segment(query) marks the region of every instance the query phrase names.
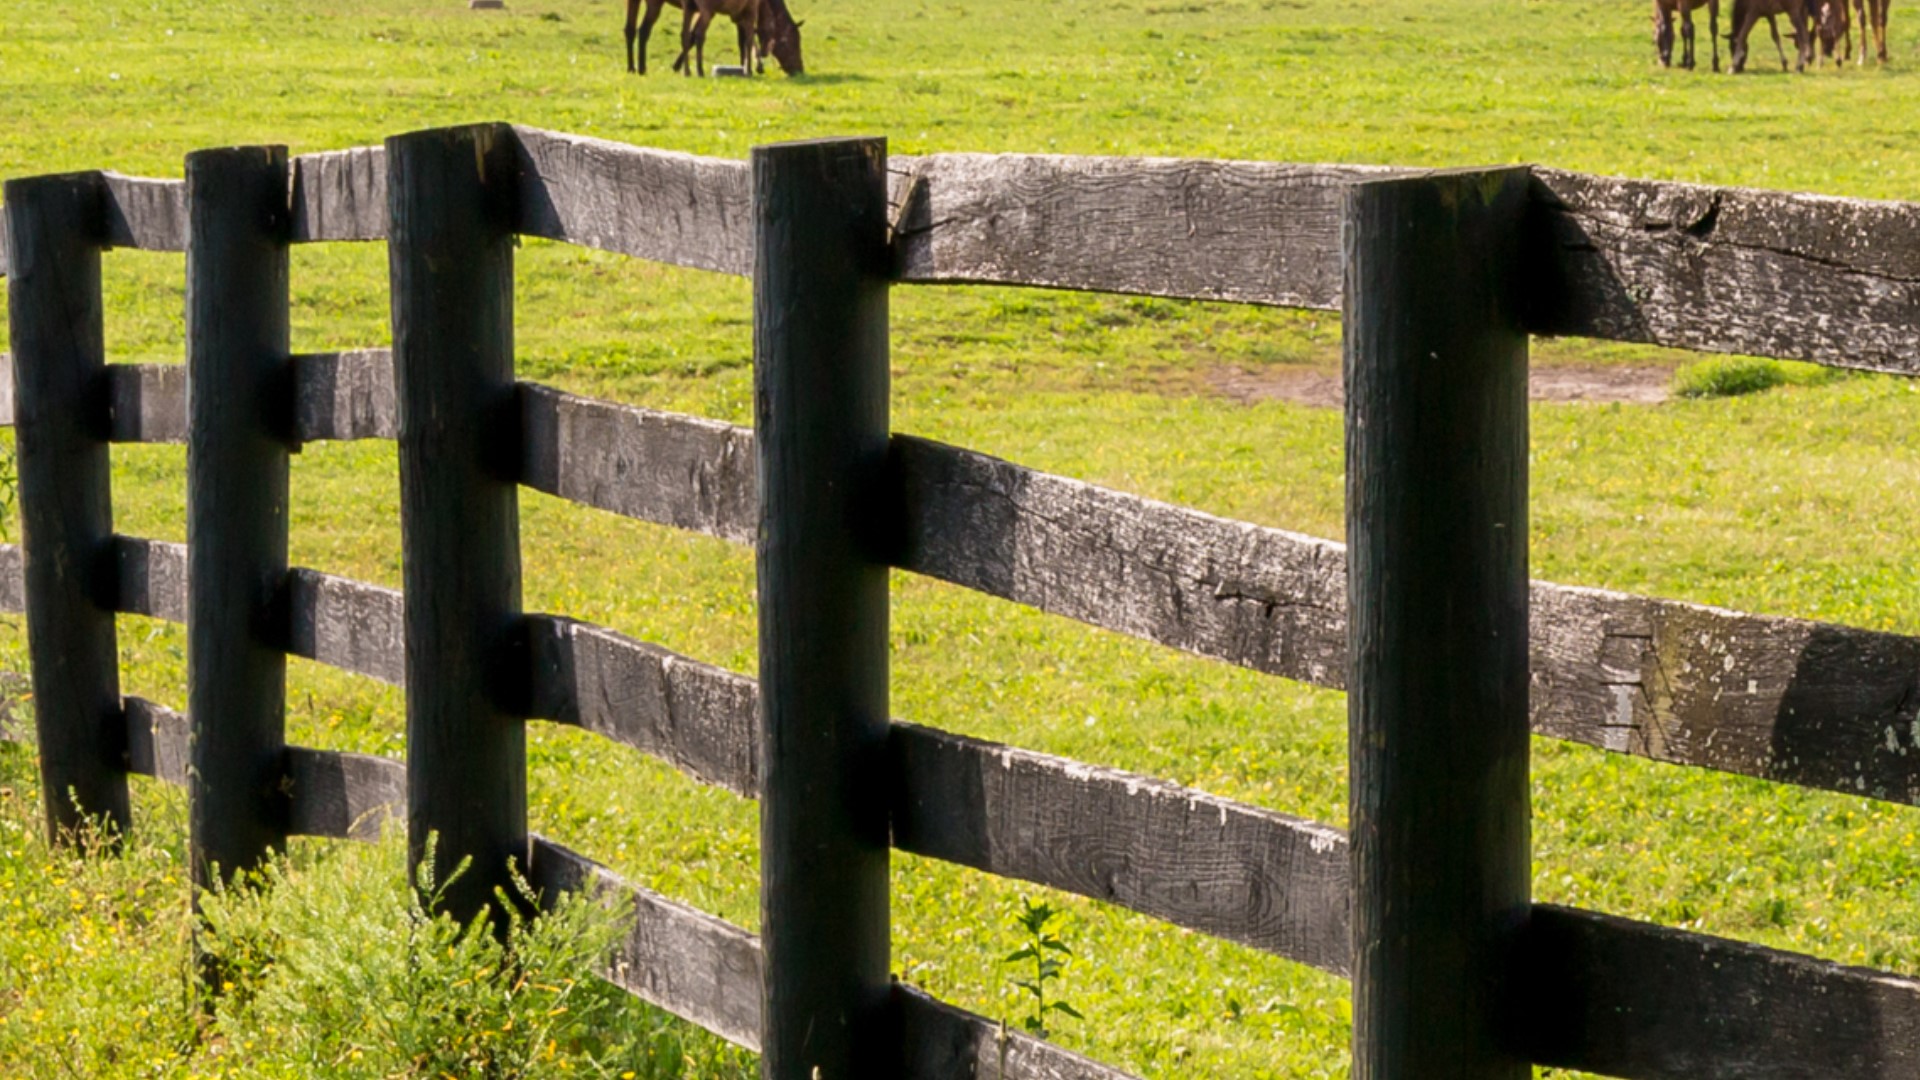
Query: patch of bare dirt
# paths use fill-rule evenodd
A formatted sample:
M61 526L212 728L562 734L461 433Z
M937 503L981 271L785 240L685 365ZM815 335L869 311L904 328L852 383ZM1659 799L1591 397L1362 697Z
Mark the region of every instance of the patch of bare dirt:
M1533 368L1529 376L1529 398L1535 401L1562 402L1657 404L1669 400L1673 369L1659 366L1597 366L1559 365ZM1237 401L1283 400L1313 407L1337 408L1343 404L1343 386L1339 372L1308 368L1280 368L1256 373L1237 368L1223 368L1210 373L1206 380L1215 391Z

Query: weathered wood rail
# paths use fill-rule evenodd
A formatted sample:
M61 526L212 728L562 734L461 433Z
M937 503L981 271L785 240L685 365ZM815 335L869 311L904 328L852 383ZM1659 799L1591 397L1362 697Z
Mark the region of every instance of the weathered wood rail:
M1383 382L1348 406L1376 419L1399 385L1380 353L1440 333L1449 356L1478 363L1489 330L1418 320L1399 302L1353 314L1394 272L1391 254L1356 257L1355 205L1377 206L1378 227L1443 206L1436 236L1465 227L1446 215L1505 190L1494 294L1506 334L1579 334L1920 375L1920 206L1523 171L1440 177L1405 170L1164 160L941 155L885 162L884 242L841 287L847 299L883 283L987 282L1348 310L1350 368ZM1383 929L1358 917L1353 881L1389 881L1409 857L1390 845L1353 853L1342 831L1154 780L896 721L854 681L882 737L841 780L883 795L885 845L1090 897L1346 976L1367 956L1355 1057L1380 1076L1407 1076L1403 1053L1481 1024L1457 1076L1507 1076L1531 1061L1634 1077L1920 1077L1920 981L1593 913L1528 903L1452 943L1486 993L1403 1009L1383 988L1440 977L1425 952L1378 953ZM763 512L808 544L836 513L866 522L804 575L856 574L891 565L1206 657L1329 688L1355 688L1349 609L1405 530L1383 532L1355 578L1343 545L1144 499L898 434L856 454L757 440L752 430L513 383L509 364L465 385L460 424L515 437L434 445L406 419L445 394L450 333L493 348L511 328L511 294L483 326L468 306L432 306L474 288L421 272L396 297L401 349L287 357L249 399L261 431L288 450L318 440L396 439L423 464L405 472L409 542L494 498L508 529L516 484L627 517L764 546ZM587 858L525 832L524 809L457 783L448 714L482 708L502 732L525 720L575 725L669 762L693 777L757 799L789 751L755 681L564 616L519 612L516 587L461 615L462 594L426 578L402 592L291 567L272 571L251 617L193 639L195 650L248 642L409 688L409 762L288 746L274 749L279 834L371 839L385 814L468 827L449 853L519 851L544 889L615 888L636 899L636 923L606 975L618 985L751 1049L807 1015L792 999L848 994L840 1075L1119 1077L1120 1073L926 997L870 978L793 983L789 966L832 964L848 947L792 953L621 880ZM1920 802L1920 638L1534 581L1525 592L1527 717L1533 732L1671 762L1908 803ZM271 244L405 237L393 254L530 234L689 267L814 287L789 264L834 242L831 229L765 244L773 219L748 165L499 125L406 136L396 144L287 159L287 202L266 219ZM89 173L9 184L0 271L11 271L14 370L0 412L44 463L112 442L187 443L197 437L181 366L107 365L63 376L46 298L79 292L63 320L98 309L97 252L110 247L196 251L222 214L190 204L185 183ZM186 545L32 526L56 506L44 478L22 489L31 547L0 546L0 608L93 636L119 612L185 623L196 605ZM112 670L65 670L69 696L36 694L48 788L100 793L88 808L113 812L130 772L188 786L195 719L119 692ZM1515 767L1470 746L1431 797L1408 791L1390 716L1355 821L1404 830L1409 799L1483 796L1458 776ZM782 431L795 400L765 385L808 330L771 302L755 315L762 431ZM1492 817L1431 837L1453 860L1500 859L1473 837L1525 825L1525 801L1482 807ZM852 512L788 501L770 510L759 479L854 493ZM415 203L433 164L467 171L465 208ZM433 689L408 678L408 655L452 625L455 665L436 664ZM197 517L193 535L234 539L271 507ZM523 776L517 730L486 750L488 775ZM72 709L105 695L120 706L74 744ZM844 830L855 854L873 842L858 815L815 819L802 829ZM774 893L795 904L826 886L800 875ZM768 1053L769 1075L807 1076L793 1055ZM73 400L50 443L47 392ZM811 634L870 633L872 611ZM830 144L790 160L835 160L856 144ZM469 547L478 581L507 572ZM1831 310L1851 313L1844 342L1826 331ZM1365 537L1372 503L1358 499L1351 533ZM884 927L883 899L854 929ZM194 472L197 506L218 478Z

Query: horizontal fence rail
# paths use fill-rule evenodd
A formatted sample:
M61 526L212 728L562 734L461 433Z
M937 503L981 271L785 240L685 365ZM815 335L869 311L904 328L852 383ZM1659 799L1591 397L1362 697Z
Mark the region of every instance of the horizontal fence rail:
M1527 256L1537 289L1524 317L1530 332L1803 360L1839 367L1920 376L1920 356L1911 347L1920 319L1911 285L1920 275L1920 204L1591 176L1538 167L1533 170ZM939 154L891 158L896 280L905 283L982 283L1117 292L1331 310L1340 308L1339 213L1353 183L1412 172L1387 167L1040 155ZM515 127L519 232L686 267L743 275L751 273L747 164ZM383 148L367 147L293 157L293 242L384 240L387 175ZM105 174L109 246L162 251L185 250L185 184ZM1848 311L1847 333L1834 332L1831 312Z
M1522 975L1530 1010L1514 1026L1536 1062L1623 1076L1679 1080L1709 1072L1759 1078L1904 1076L1920 1031L1920 980L1576 909L1535 904ZM1239 903L1270 906L1310 930L1297 946L1246 942L1309 964L1322 942L1344 941L1348 843L1343 832L1137 776L898 723L893 734L895 842L900 849L1095 897L1168 919L1170 907L1127 902L1124 883L1076 884L1087 866L1105 866L1150 887L1185 882L1194 867L1244 865L1248 852L1276 852L1242 883ZM752 1046L738 1001L704 980L713 971L740 971L752 935L637 888L626 886L641 908L614 983L744 1046ZM396 759L288 747L296 834L371 840L384 814L404 805L404 768ZM681 744L710 741L716 729L753 733L753 681L635 641L629 648L659 658L673 675L636 712L661 707L683 687L727 682L729 694L689 694L666 749L639 747L674 764ZM135 743L153 748L129 771L185 782L186 718L147 702L129 698L126 717ZM535 841L534 883L543 888L573 888L589 879L617 880L604 868L543 840ZM1136 855L1174 835L1191 848L1178 868L1139 866ZM1109 861L1074 846L1074 833L1098 834ZM1318 965L1344 974L1344 957ZM1020 865L1062 867L1028 875ZM940 808L930 818L915 802ZM559 869L539 864L555 853ZM547 701L566 694L549 685ZM677 965L694 954L702 964Z
M1532 595L1532 727L1536 733L1648 758L1911 804L1920 802L1920 638L1537 581ZM1345 551L1340 543L1234 521L1026 468L990 456L898 435L893 452L906 538L897 566L1111 630L1309 684L1342 689L1346 668ZM624 516L744 543L751 542L757 510L750 429L611 403L522 383L522 483L535 490ZM296 368L301 440L392 437L390 359L382 349L299 358ZM121 395L166 408L141 412L140 428L173 437L184 425L184 396L156 374L163 366L127 366L113 385L155 387ZM156 614L145 556L122 551L122 611ZM368 672L400 647L396 623L392 638L363 638L353 670ZM184 596L184 562L169 587Z

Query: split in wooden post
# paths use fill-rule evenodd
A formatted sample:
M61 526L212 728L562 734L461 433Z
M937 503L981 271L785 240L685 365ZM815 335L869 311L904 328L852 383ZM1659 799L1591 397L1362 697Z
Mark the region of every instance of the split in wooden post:
M528 859L524 711L510 706L524 692L524 663L514 662L521 593L517 500L518 411L513 369L513 216L516 170L511 131L502 124L422 131L388 139L391 295L402 501L409 844L415 872L432 843L431 877L442 908L463 921L494 905L498 891L514 898L509 868L525 869ZM455 868L472 860L456 880Z

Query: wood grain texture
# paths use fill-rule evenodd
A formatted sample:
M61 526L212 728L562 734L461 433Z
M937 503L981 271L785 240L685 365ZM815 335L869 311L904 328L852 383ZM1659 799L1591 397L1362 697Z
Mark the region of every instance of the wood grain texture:
M1920 1075L1920 981L1882 971L1841 965L1798 954L1572 909L1536 904L1526 941L1525 1001L1529 1006L1512 1031L1516 1044L1538 1063L1643 1080L1692 1080L1706 1076L1758 1080L1909 1080Z
M317 750L289 745L285 753L285 776L290 801L289 834L377 842L387 821L404 817L406 796L406 766L401 760L365 754Z
M1345 548L1340 543L1230 520L1049 474L967 450L896 434L891 443L907 542L893 556L897 566L1084 622L1272 674L1337 689L1345 686ZM1662 760L1909 803L1920 803L1920 749L1912 726L1920 716L1920 638L1537 581L1533 584L1531 726L1536 733ZM579 398L523 383L524 481L532 488L635 518L746 542L756 510L750 429Z
M1502 1042L1512 990L1510 957L1529 914L1531 874L1528 709L1528 339L1519 322L1522 244L1529 178L1523 169L1432 173L1358 184L1349 192L1343 229L1346 512L1350 625L1348 702L1353 1004L1352 1069L1355 1080L1521 1080L1532 1075L1527 1062Z
M7 280L10 349L15 362L16 415L15 458L25 556L24 579L28 610L27 631L48 835L57 842L72 839L88 818L106 819L114 835L125 835L131 821L124 767L126 733L121 714L115 629L111 605L113 569L109 447L105 441L103 308L100 252L106 191L99 173L9 179L3 186L11 276Z
M527 861L525 733L514 699L524 696L524 656L513 656L521 603L518 492L518 406L513 373L513 216L516 193L514 139L504 124L420 131L388 139L391 298L402 518L410 859L414 865L431 854L438 906L462 923L515 897L510 869ZM495 918L495 931L505 933L506 919Z
M582 727L667 762L690 776L749 798L758 795L757 687L751 679L585 623L561 617L536 615L526 619L532 665L532 717Z
M297 242L383 240L387 235L388 190L385 147L373 146L296 156L292 162L292 241Z
M893 990L894 1007L902 1026L903 1058L898 1075L909 1080L952 1080L966 1077L981 1080L1127 1080L1132 1075L942 1001L909 984L895 983Z
M185 181L130 177L107 171L101 174L105 192L105 246L153 251L182 252L186 247L188 228L188 202Z
M1539 733L1660 760L1907 803L1920 803L1920 639L1804 620L1752 615L1705 606L1596 590L1536 584L1533 591L1532 728Z
M405 685L404 602L400 591L296 567L288 574L287 597L288 626L286 648L290 654L367 676L395 686Z
M187 427L188 713L192 721L189 860L195 896L258 868L273 852L285 849L290 806L285 785L286 655L271 624L287 574L290 501L290 453L284 438L286 388L290 381L289 164L284 145L198 150L185 158L190 217L187 250L187 365L193 386Z
M888 569L870 526L886 519L890 373L885 140L832 139L759 146L752 150L755 447L761 488L756 549L760 710L761 925L766 959L761 1070L762 1080L808 1080L816 1075L875 1080L890 1076L888 823L884 773L888 733Z
M290 802L289 834L373 842L378 840L384 823L405 813L405 766L402 760L371 755L288 746L284 750L282 780ZM139 697L129 697L124 700L124 714L128 729L127 771L184 787L189 783L190 726L188 716Z
M188 370L184 364L110 364L105 369L106 377L109 439L118 443L186 443L189 424L187 402Z
M1535 904L1521 959L1527 1009L1515 1015L1510 1037L1535 1063L1647 1080L1688 1080L1705 1075L1780 1080L1818 1076L1835 1080L1882 1080L1920 1075L1920 982L1888 973L1577 909ZM757 942L750 934L628 884L584 857L536 836L532 872L535 885L551 894L597 881L635 896L641 916L622 953L624 966L609 973L617 985L751 1049L757 1044ZM362 823L350 838L369 839L380 807L403 796L404 766L398 760L289 747L297 834L341 837L343 825ZM895 985L895 1003L906 1031L904 1075L915 1077L997 1076L999 1025L939 1003L913 988ZM151 702L129 697L124 704L133 751L129 771L184 784L187 744L186 718ZM1071 1070L1105 1068L1010 1032L1005 1076L1054 1079L1121 1074ZM1348 844L1343 834L1327 828L1325 858L1343 866Z
M760 1049L761 944L755 935L712 916L684 906L628 882L601 865L553 841L535 835L528 879L549 902L559 894L586 891L606 893L633 905L633 924L603 974L609 981L632 994L751 1051Z
M536 490L618 514L696 531L741 543L752 543L757 525L756 463L751 431L737 426L580 397L533 384L520 384L523 445L520 482Z
M1666 182L1626 180L1535 169L1536 252L1547 261L1534 276L1538 295L1527 323L1536 332L1805 360L1842 367L1920 375L1920 353L1912 347L1920 322L1920 205Z
M604 866L553 841L535 835L529 880L549 902L560 893L585 892L618 899L633 906L633 924L603 974L615 986L748 1050L760 1050L760 988L764 961L758 936L627 881ZM913 1080L949 1080L971 1076L986 1080L1126 1080L1129 1075L1020 1032L1003 1032L1000 1023L941 1002L917 988L895 982L888 993L904 1034L901 1059L889 1073Z
M141 538L115 535L112 544L114 564L117 570L114 611L185 624L188 613L188 558L186 545Z
M24 552L18 544L0 543L0 612L23 613L26 609L26 601L24 577Z
M123 699L123 714L127 729L126 772L152 777L177 786L187 786L190 766L190 728L187 716L146 699L130 696Z
M520 174L517 232L682 266L745 276L752 272L751 196L747 163L636 147L598 139L515 127Z
M363 349L331 353L294 355L293 439L300 442L398 438L398 410L390 349Z
M890 729L887 788L893 847L1086 896L1340 973L1348 966L1345 838L1336 830L1149 778L897 722ZM753 680L590 625L552 616L528 616L534 671L533 716L581 726L654 756L699 779L751 798L758 796L757 686Z
M1343 975L1350 965L1346 839L1334 829L1158 780L898 722L892 731L892 824L896 848L1113 903L1183 927L1237 942Z
M1316 685L1340 687L1345 678L1346 604L1343 548L1335 543L1225 519L1017 466L986 455L898 435L891 448L904 514L904 538L896 566L1116 631Z
M1391 170L1361 166L1321 166L1204 160L1016 155L945 154L893 162L897 273L901 281L1017 284L1334 309L1340 304L1339 205L1346 189L1354 180L1391 174Z

